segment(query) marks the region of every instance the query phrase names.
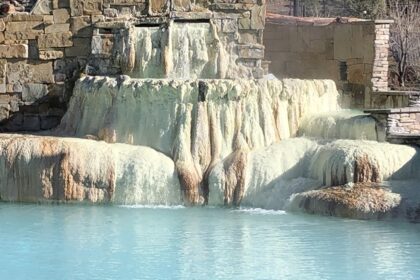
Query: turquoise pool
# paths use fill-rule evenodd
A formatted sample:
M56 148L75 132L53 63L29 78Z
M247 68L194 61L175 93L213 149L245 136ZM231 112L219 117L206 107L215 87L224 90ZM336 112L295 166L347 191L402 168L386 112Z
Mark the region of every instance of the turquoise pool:
M217 279L405 279L420 279L420 225L394 222L370 222L301 215L259 210L242 210L199 208L129 208L114 206L89 206L0 204L0 264L0 279Z

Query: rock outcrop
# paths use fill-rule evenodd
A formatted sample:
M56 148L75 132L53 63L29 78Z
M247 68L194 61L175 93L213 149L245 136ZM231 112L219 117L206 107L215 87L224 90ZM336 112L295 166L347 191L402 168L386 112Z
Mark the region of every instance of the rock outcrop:
M302 211L313 214L317 214L349 218L364 219L380 219L389 218L398 215L398 211L402 200L400 194L393 193L389 189L383 188L378 185L372 184L361 183L342 186L325 188L318 190L314 190L294 195L288 208L293 211Z
M181 204L181 195L177 175L173 161L164 155L155 151L151 148L121 144L115 144L111 145L103 142L81 139L32 136L26 135L14 135L0 134L0 197L2 201L37 202L57 201L66 202L78 202L132 204Z

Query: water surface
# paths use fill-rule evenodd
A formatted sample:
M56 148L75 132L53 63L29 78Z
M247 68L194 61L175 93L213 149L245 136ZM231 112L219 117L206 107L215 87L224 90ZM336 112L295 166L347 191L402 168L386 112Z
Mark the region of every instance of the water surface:
M274 211L201 208L141 208L110 206L36 205L0 204L0 264L0 279L219 279L400 279L420 279L420 225L406 223L361 221L292 214Z

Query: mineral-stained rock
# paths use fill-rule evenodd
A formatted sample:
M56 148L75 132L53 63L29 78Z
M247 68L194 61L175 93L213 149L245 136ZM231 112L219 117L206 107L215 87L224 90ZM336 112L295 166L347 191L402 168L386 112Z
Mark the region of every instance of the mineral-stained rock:
M316 81L300 82L292 87L292 80L279 81L227 80L181 81L173 80L136 80L123 76L117 79L99 77L93 78L87 77L77 83L68 114L64 117L60 130L67 135L91 134L111 143L120 142L149 146L172 157L176 164L187 200L193 203L204 200L199 197L206 192L199 189L208 172L208 166L212 166L235 151L261 148L295 134L303 112L309 113L311 109L319 109L312 105L321 102L328 105L323 107L324 110L334 110L337 104L335 87L327 81ZM237 179L238 185L231 190L238 190L238 195L228 201L241 202L241 179ZM289 102L289 99L299 97L299 102ZM235 175L227 168L230 177Z
M86 201L95 203L104 202L109 202L129 204L177 204L181 203L180 189L174 165L171 159L149 148L119 144L110 145L103 142L88 140L65 138L44 137L1 134L0 139L0 197L3 201L35 202L56 201L70 202L75 201Z
M350 218L365 219L381 219L387 217L391 217L396 214L401 201L401 196L377 185L363 183L365 184L356 184L348 186L333 187L301 193L293 196L288 209L295 210L300 210L308 213L326 215Z

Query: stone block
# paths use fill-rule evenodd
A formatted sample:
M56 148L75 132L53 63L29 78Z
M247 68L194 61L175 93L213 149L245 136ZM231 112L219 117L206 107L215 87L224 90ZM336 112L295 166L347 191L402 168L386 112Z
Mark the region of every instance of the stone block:
M43 19L45 25L49 25L54 24L54 19L53 15L45 15Z
M251 29L251 19L249 18L240 18L238 21L238 28L241 29Z
M53 8L52 1L50 0L38 0L32 11L32 14L37 15L49 15L51 12Z
M30 83L28 83L23 85L22 94L22 100L26 103L24 104L28 105L32 104L48 94L48 86L44 84Z
M5 39L12 40L16 40L35 39L41 34L44 32L44 25L42 21L26 21L24 22L7 22L6 26Z
M91 17L89 16L82 16L78 17L72 17L70 20L70 29L73 35L79 37L91 37L92 35Z
M152 15L156 15L163 14L167 13L169 5L169 4L168 0L149 0L149 14Z
M52 62L45 62L47 63L41 62L43 63L30 64L29 68L32 73L32 81L35 83L54 83L54 77L53 73Z
M250 31L252 32L249 32L245 30L242 31L244 32L240 32L239 41L240 44L261 44L262 38L258 35L260 34ZM273 52L274 49L278 43L284 42L284 40L279 40L277 41L269 41L270 43L270 47Z
M72 16L93 15L100 15L102 12L103 4L103 0L70 0L70 4L71 14Z
M239 50L239 56L240 58L253 59L263 59L264 57L264 47L262 47L243 45L245 46L238 46Z
M224 19L222 22L222 31L225 33L232 33L237 31L238 29L238 25L237 20L233 19Z
M39 53L39 59L44 60L54 60L60 58L62 58L64 55L63 51L51 50L40 50Z
M66 9L55 9L57 10L53 10L53 15L54 23L57 24L66 23L69 21L70 17L69 11Z
M105 17L115 18L119 16L119 11L117 9L113 8L106 8L108 9L104 9L103 13Z
M70 47L73 45L72 38L72 33L70 32L64 32L62 33L57 33L41 34L38 39L38 43L39 47L40 50L44 50L49 48L64 47Z
M177 11L191 11L191 0L172 0L172 10Z
M45 27L45 33L55 33L68 32L70 29L70 24L65 23L63 24L53 24Z
M33 62L30 64L25 61L19 61L17 62L9 62L7 65L7 80L8 84L12 86L21 85L28 83L54 83L54 79L52 66L52 62L41 62L39 63Z
M19 21L24 22L33 21L40 22L38 21L43 21L43 15L39 15L24 13L14 13L16 14L11 14L4 18L2 19L6 22L15 22Z
M11 45L0 45L0 58L28 58L28 45L20 44L15 44Z
M264 29L265 23L265 6L258 6L256 5L252 8L251 13L251 20L250 25L251 29L260 30Z

